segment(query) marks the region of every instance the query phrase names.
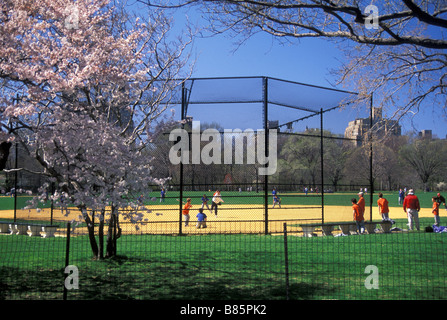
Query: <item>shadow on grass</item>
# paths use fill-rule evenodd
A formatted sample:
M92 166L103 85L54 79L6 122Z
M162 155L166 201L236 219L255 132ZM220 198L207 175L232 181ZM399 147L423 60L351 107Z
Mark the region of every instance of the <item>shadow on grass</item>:
M274 275L247 270L242 273L226 270L213 270L209 267L190 262L137 258L118 257L113 259L98 261L92 261L79 267L79 289L68 291L68 300L286 300L287 296L284 275L278 273ZM65 275L62 270L49 270L41 269L24 271L17 268L2 267L0 271L0 300L61 300L63 295ZM309 300L329 294L332 290L323 284L294 283L289 286L289 298L295 300L303 299Z
M37 268L34 270L22 270L18 268L6 267L2 267L0 270L0 300L60 300L63 298L64 282L64 277L63 270L52 270Z

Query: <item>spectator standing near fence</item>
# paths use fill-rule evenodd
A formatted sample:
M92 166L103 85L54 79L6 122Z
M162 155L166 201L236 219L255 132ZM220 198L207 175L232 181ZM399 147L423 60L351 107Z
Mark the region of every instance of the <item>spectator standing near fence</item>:
M410 188L407 195L404 200L403 205L404 212L408 213L407 214L409 230L413 230L413 222L417 230L421 230L419 228L419 218L418 214L420 210L420 205L418 197L414 194L414 190Z
M382 217L382 220L390 220L389 217L389 211L388 200L385 198L383 198L383 194L379 192L378 196L379 198L377 202L379 211L379 213Z
M434 214L435 226L439 226L440 224L439 209L440 203L438 201L437 197L433 197L432 200L433 204L432 209L432 213Z
M362 234L364 229L364 217L363 212L358 204L357 199L353 198L351 200L352 204L353 214L353 219L356 223L357 229L359 234Z
M189 211L192 207L191 200L192 199L188 198L186 203L183 208L182 213L184 217L185 225L186 226L188 226L190 218Z

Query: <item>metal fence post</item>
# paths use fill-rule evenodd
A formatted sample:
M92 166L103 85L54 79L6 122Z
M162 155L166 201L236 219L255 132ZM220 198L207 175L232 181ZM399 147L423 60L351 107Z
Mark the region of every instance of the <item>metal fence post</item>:
M263 81L263 102L264 132L265 136L264 147L265 149L264 151L266 159L269 155L269 137L268 114L268 78L264 76ZM265 223L264 231L266 235L269 233L269 229L268 214L269 210L268 205L268 176L266 173L264 176L264 225ZM269 166L265 163L265 167Z
M66 247L65 266L66 269L69 264L70 246L70 235L71 225L70 221L67 225L67 231L66 238L67 236ZM65 280L64 282L64 285L63 300L67 300L67 296L68 290L65 284ZM64 278L65 276L65 271L64 273Z
M289 300L289 277L288 258L288 252L287 233L287 225L288 224L284 223L284 245L285 263L285 272L286 290L286 300Z

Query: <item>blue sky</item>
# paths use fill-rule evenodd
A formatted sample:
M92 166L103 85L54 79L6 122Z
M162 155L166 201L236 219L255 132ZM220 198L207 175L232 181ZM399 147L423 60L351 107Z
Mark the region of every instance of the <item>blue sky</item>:
M308 39L292 40L292 43L280 44L272 39L270 35L259 33L247 40L240 46L236 46L236 41L241 39L233 38L229 33L205 38L196 37L194 42L192 51L197 60L192 76L201 77L265 76L315 85L329 87L336 83L336 79L330 74L330 70L339 66L342 56L336 45L323 39ZM445 138L447 133L446 120L438 117L430 108L418 115L410 125L410 121L401 122L403 132L414 130L432 130L434 134L441 138ZM358 117L366 116L364 113L351 110L339 118L337 114L329 113L325 117L325 128L338 133L342 133L348 122ZM176 28L182 28L184 23L183 14L175 14L175 20ZM190 8L188 13L190 21L204 23Z
M336 79L329 72L341 63L336 58L342 58L334 43L320 39L302 39L294 44L282 45L272 41L271 36L258 34L245 43L234 52L234 40L222 35L207 39L197 39L194 44L194 50L198 55L193 77L256 76L266 76L315 85L329 87L336 83ZM410 123L410 118L401 123L403 132L414 130L432 130L439 138L445 138L447 133L447 123L445 119L441 119L428 105L426 110L422 110ZM344 128L348 121L366 115L350 111L347 119L342 120L345 124L338 123L334 130L340 130L340 126ZM331 118L336 115L333 113L328 113L325 119L325 126L331 126ZM336 87L343 90L343 87Z

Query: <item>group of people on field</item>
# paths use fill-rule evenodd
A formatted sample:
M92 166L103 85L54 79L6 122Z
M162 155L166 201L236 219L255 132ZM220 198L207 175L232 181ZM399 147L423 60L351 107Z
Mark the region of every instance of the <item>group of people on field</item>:
M222 200L220 190L216 190L213 195L211 206L211 210L208 204L209 200L205 193L201 199L202 203L201 208L199 208L199 211L196 216L198 218L196 228L206 228L207 215L203 212L205 205L211 214L214 209L215 217L217 217L218 207L224 201ZM182 213L184 220L185 226L188 226L190 218L189 212L192 207L191 198L188 198L183 208Z
M415 194L413 189L410 189L407 194L403 193L402 188L399 192L399 204L402 204L404 212L407 214L408 224L409 229L412 230L415 228L420 231L419 220L419 212L421 208L418 197ZM364 223L365 202L362 191L358 192L359 199L353 198L351 199L353 212L353 218L356 223L358 232L363 233L365 228ZM439 208L442 203L447 210L446 200L439 192L436 196L432 197L432 211L435 221L434 226L440 226ZM392 221L389 217L389 211L388 200L384 198L382 193L378 193L379 198L377 202L379 213L381 216L383 221Z

